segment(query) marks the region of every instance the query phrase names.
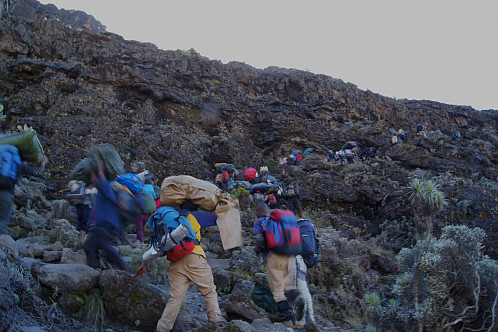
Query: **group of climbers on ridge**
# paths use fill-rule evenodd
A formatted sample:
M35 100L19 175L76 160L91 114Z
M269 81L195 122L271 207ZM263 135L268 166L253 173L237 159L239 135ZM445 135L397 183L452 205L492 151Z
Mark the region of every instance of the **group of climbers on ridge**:
M126 220L133 220L136 226L137 240L144 243L143 229L157 209L162 207L154 177L147 171L129 186L121 176L115 179L109 178L109 173L104 164L99 162L98 168L89 174L91 182L82 187L80 181L72 180L69 184L70 191L76 193L67 200L73 199L78 212L77 230L79 230L88 265L101 270L100 251L111 264L131 273L131 269L115 249L114 245L121 240ZM265 222L270 219L271 211L280 211L282 199L286 199L286 208L295 216L303 216L298 183L291 181L284 187L269 171L268 166L262 166L258 169L250 167L244 171L244 180L236 181L238 173L233 164L220 163L215 165L218 174L215 182L224 190L229 192L240 187L247 188L255 198L257 220L254 226L257 251L265 253L269 281L280 317L286 323L296 321L296 316L303 318L303 299L283 292L296 288L286 289L287 279L296 276L301 264L296 258L299 254L283 255L264 246L265 239L260 237L270 231L263 227L269 227ZM205 297L210 322L221 320L211 269L205 260L205 255L199 243L194 243L194 249L170 265L170 286L179 292L170 294L170 299L158 324L158 331L168 331L172 329L189 282L193 281ZM4 233L8 231L13 195L13 189L20 175L40 175L47 162L47 157L42 158L39 169L33 169L22 163L21 155L17 147L7 144L0 144L0 154L11 162L8 171L2 170L0 197L0 232ZM200 228L215 225L217 216L213 214L196 213L198 207L186 200L178 213L186 218L196 237L200 242ZM331 149L327 155L327 161L338 160L343 164L352 164L360 160L360 146L351 140L335 153ZM306 157L313 153L313 148L307 148L302 155L300 150L292 150L288 157L279 158L279 166L299 166ZM409 133L400 128L396 135L396 144L406 141ZM187 260L198 260L204 258L202 266L198 272L204 277L198 279L196 274L190 274L198 264ZM451 131L451 142L457 144L462 137L457 129ZM424 124L417 128L417 134L426 137L428 126ZM369 147L365 154L367 158L375 158L375 147ZM151 196L153 208L145 209L146 202L145 195ZM148 261L143 264L136 273L139 278L145 272ZM292 312L289 302L297 303L300 313ZM143 182L137 192L133 189L139 182Z

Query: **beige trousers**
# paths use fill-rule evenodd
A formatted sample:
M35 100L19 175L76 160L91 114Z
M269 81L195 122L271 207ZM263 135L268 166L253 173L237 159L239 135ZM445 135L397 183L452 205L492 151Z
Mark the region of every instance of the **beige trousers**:
M170 287L170 295L166 306L160 319L157 324L157 332L163 332L170 331L173 327L189 285L191 281L195 284L203 296L206 302L208 321L216 321L220 320L221 313L219 308L216 289L211 268L208 264L205 258L199 255L191 253L178 261L170 263L168 279Z
M295 274L296 276L296 268L294 256L285 256L271 252L268 257L266 265L267 269L268 283L273 295L275 302L283 301L287 299L284 293L286 290L295 289L297 288Z

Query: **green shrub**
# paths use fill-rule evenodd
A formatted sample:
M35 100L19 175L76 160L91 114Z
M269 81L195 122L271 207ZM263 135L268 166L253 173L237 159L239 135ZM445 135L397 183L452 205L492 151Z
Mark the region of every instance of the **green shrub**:
M394 251L395 253L399 252L403 248L410 247L415 244L416 230L415 226L412 220L409 220L405 217L403 217L399 220L385 220L380 226L381 233L376 239L378 244L384 248Z
M484 231L479 228L471 229L465 226L447 226L442 229L442 234L439 239L432 239L424 251L424 241L419 241L415 247L402 249L397 257L402 273L397 279L394 291L403 309L398 311L406 324L411 324L415 320L428 330L465 330L483 327L483 331L491 326L496 319L496 313L492 315L497 305L497 295L498 265L496 261L482 254L482 245L485 235ZM416 279L418 279L420 303L418 309L414 301L414 290ZM417 259L420 263L418 277L414 272L414 265Z
M263 165L266 165L268 168L270 172L275 172L277 169L278 165L278 161L276 161L273 157L269 156L263 160Z
M68 320L58 307L56 303L47 303L40 298L42 288L36 279L30 273L15 262L6 259L0 263L0 296L4 296L2 303L7 306L1 308L5 313L13 315L14 319L22 317L22 321L14 321L15 324L29 324L37 326L42 330L51 331L60 330L61 325L68 326ZM21 325L13 325L9 331L18 330ZM8 304L9 299L14 306Z
M251 208L252 196L251 198L250 192L246 189L242 187L239 187L235 192L235 197L237 197L239 201L240 208L243 210L246 210Z
M381 300L379 294L375 292L371 292L364 295L365 314L365 320L370 324L378 324L378 320L379 320L383 313L383 308L381 304Z
M104 305L104 302L99 289L93 289L87 298L84 306L78 314L83 320L83 321L91 326L93 326L94 330L99 331L103 330L104 324L107 316Z
M364 296L368 293L385 294L387 290L377 291L378 287L383 288L379 283L379 273L369 267L372 262L372 258L376 253L387 254L370 242L359 239L349 240L341 236L339 232L330 227L322 227L318 233L321 246L321 257L317 266L307 271L309 284L314 296L314 301L317 305L317 311L324 315L330 311L334 312L335 321L352 326L356 326L366 319L373 324L379 320L383 315L381 311L383 298L375 299L375 295Z

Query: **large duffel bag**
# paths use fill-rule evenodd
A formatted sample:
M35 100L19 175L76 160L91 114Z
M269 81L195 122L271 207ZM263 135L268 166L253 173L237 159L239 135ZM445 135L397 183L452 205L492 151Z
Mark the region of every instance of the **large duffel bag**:
M20 158L24 161L40 163L44 159L45 155L41 144L38 138L36 131L34 129L26 127L19 132L9 133L0 135L0 145L12 145L16 147L19 151Z
M236 169L234 165L233 164L219 163L215 165L216 170L218 173L227 172L231 174L232 174L236 172Z
M276 193L279 191L280 187L281 186L277 183L270 183L272 184L266 183L259 183L251 186L249 190L250 194L254 194L258 192L263 194L267 194Z
M248 190L251 186L251 183L248 181L235 181L235 186L238 190L238 188L243 188Z
M92 148L88 154L88 156L80 161L71 172L69 176L69 180L77 180L85 182L87 184L91 184L91 174L93 173L98 174L98 165L100 161L104 164L106 171L108 180L113 180L117 177L125 173L123 162L113 145L109 144L100 144Z
M162 205L171 206L178 206L186 200L188 200L195 204L201 209L210 212L214 212L218 215L217 224L219 226L222 243L225 250L237 247L242 245L242 236L240 214L238 207L238 199L231 195L223 192L214 184L186 175L181 175L177 176L172 176L165 178L161 185L161 190L160 197Z
M268 189L270 188L270 184L266 183L258 183L252 185L249 190L250 192L250 194L254 194L258 192L265 194Z

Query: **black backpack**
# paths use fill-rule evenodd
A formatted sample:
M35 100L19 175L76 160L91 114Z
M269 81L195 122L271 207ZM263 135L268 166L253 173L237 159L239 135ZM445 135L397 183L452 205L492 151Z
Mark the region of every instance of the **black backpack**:
M297 221L300 230L301 242L302 246L301 255L307 267L310 268L315 267L320 257L320 247L318 238L316 228L312 222L308 219L301 219Z
M86 187L84 182L83 181L79 181L73 180L77 183L70 182L69 185L69 192L66 196L67 201L68 199L69 204L75 206L83 203L85 198L85 189Z

